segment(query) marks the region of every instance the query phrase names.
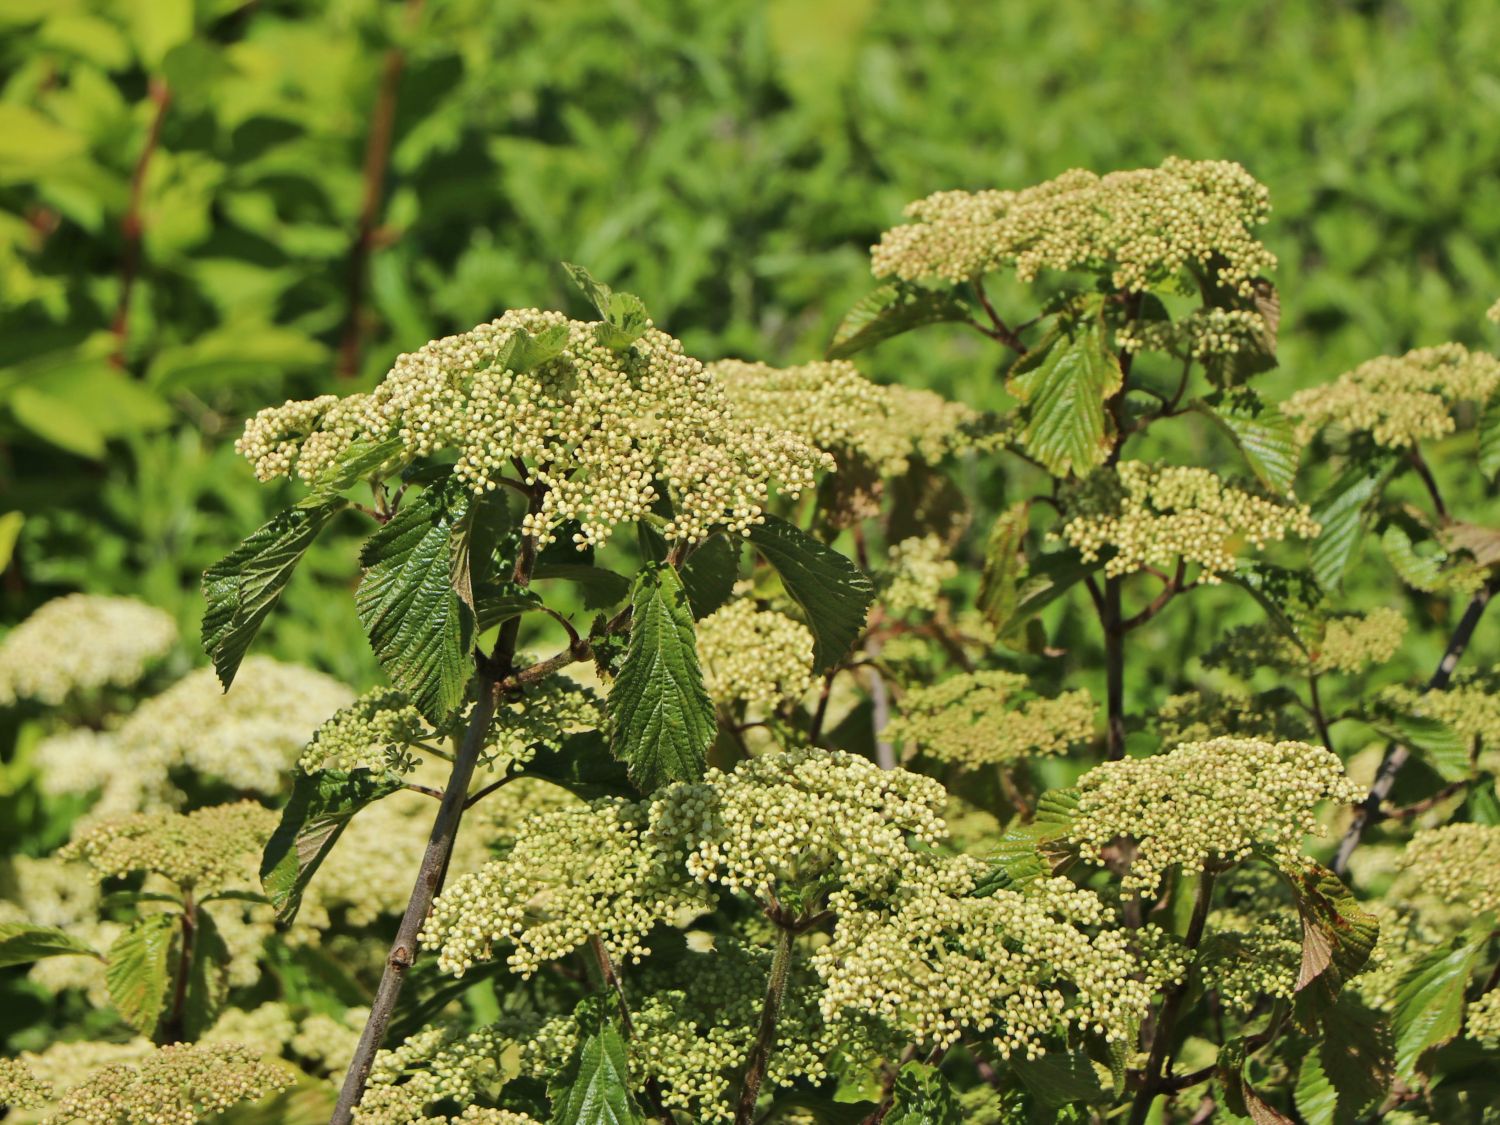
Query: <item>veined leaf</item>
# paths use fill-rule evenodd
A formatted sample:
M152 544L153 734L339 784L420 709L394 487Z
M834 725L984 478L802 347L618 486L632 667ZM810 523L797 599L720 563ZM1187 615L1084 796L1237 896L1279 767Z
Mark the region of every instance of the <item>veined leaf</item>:
M482 632L523 613L537 611L543 609L543 602L540 596L528 587L512 582L486 584L475 588L474 595L477 631Z
M194 931L193 948L183 1012L183 1033L190 1041L200 1038L216 1020L228 995L227 968L231 958L230 952L211 915L202 909L197 912Z
M1225 1108L1240 1117L1248 1118L1256 1125L1294 1125L1293 1121L1264 1101L1246 1079L1244 1072L1247 1059L1247 1051L1243 1039L1234 1039L1221 1046L1215 1068L1215 1075L1224 1091Z
M933 291L902 283L888 283L878 287L858 300L849 310L839 324L825 355L830 359L847 358L890 338L929 324L968 320L969 308L954 292Z
M1026 573L1024 542L1029 529L1029 502L1022 501L1012 505L996 519L988 539L977 600L978 607L997 632L1003 633L1013 621L1019 598L1020 581Z
M888 1125L960 1125L964 1119L963 1113L942 1072L935 1067L914 1061L906 1063L898 1074L892 1092L891 1108L883 1120Z
M1101 1084L1092 1062L1085 1051L1075 1048L1069 1051L1051 1051L1034 1060L1018 1054L1009 1061L1010 1068L1029 1092L1042 1106L1054 1110L1066 1105L1079 1103L1096 1104L1108 1101L1110 1096Z
M1460 1031L1465 1003L1465 988L1486 940L1481 940L1449 949L1436 951L1421 959L1407 974L1398 986L1394 999L1393 1029L1395 1037L1396 1073L1405 1080L1413 1079L1426 1052L1453 1039Z
M1294 1094L1295 1106L1308 1125L1353 1125L1386 1094L1393 1076L1393 1045L1390 1030L1383 1018L1346 991L1320 1021L1320 1034L1303 1057Z
M660 563L647 565L636 578L628 646L622 667L609 692L607 707L612 753L627 765L632 781L645 793L670 781L699 779L706 768L706 753L718 730L713 706L705 689L696 652L692 613L685 591L675 569Z
M1380 929L1376 917L1363 909L1343 882L1331 871L1308 859L1301 872L1294 876L1283 875L1292 889L1301 920L1303 936L1302 960L1295 988L1299 1002L1309 1012L1331 1006L1344 983L1363 969L1374 947ZM1306 992L1316 983L1318 987L1315 995Z
M33 925L22 922L0 923L0 968L29 963L56 956L84 955L99 958L100 954L91 946L56 927Z
M298 775L278 826L265 847L259 874L267 896L276 907L278 921L286 926L295 918L304 890L354 815L366 806L402 788L400 779L366 770L326 770Z
M1447 724L1433 717L1394 711L1371 720L1370 725L1391 741L1406 745L1417 751L1439 774L1446 781L1458 781L1469 777L1474 770L1470 760L1470 743Z
M1313 517L1322 528L1312 547L1312 570L1319 584L1325 589L1336 590L1341 586L1344 573L1372 521L1374 504L1391 475L1390 465L1356 464L1345 471L1321 497L1313 510Z
M1290 493L1295 480L1301 453L1290 419L1276 410L1267 408L1256 393L1247 387L1218 392L1192 405L1222 427L1235 443L1251 469L1262 483L1279 493Z
M402 440L397 434L380 440L360 440L352 442L335 460L323 469L311 483L314 491L331 496L351 488L363 480L380 475L383 468L393 472L397 465L396 459L402 449Z
M559 748L538 747L524 766L525 776L545 779L585 800L609 796L630 796L634 794L625 765L613 757L601 732L590 730L565 735Z
M628 348L646 331L649 318L643 302L633 294L613 292L609 287L598 281L583 267L565 262L561 265L572 282L594 306L603 321L596 329L599 342L616 351Z
M518 326L512 329L510 335L491 360L476 366L477 371L492 368L520 373L531 371L554 358L562 352L568 343L568 327L563 324L556 324L534 334Z
M763 523L751 527L750 541L777 572L789 596L800 606L814 638L814 662L817 671L826 671L847 656L864 625L869 608L875 597L875 584L854 563L788 522L767 514Z
M577 1044L567 1066L549 1084L548 1091L552 1104L551 1125L642 1125L644 1120L630 1091L628 1063L625 1044L614 1005L601 996L589 996L574 1009L578 1027Z
M463 701L472 668L470 650L474 633L474 616L452 583L451 542L469 502L467 490L455 488L450 498L441 484L427 489L367 540L360 558L367 571L355 594L356 608L377 658L395 686L407 694L428 721L441 724Z
M1500 470L1500 396L1496 396L1484 406L1478 426L1478 459L1480 470L1485 477L1493 479Z
M732 594L739 567L739 538L717 533L703 542L688 556L679 572L696 620L702 619L727 602Z
M1104 463L1115 443L1115 426L1105 404L1124 384L1118 357L1106 347L1099 321L1091 318L1063 323L1045 343L1016 361L1007 380L1007 388L1023 405L1022 447L1054 476L1083 475Z
M158 914L144 917L135 922L118 937L109 950L105 968L105 977L112 1003L123 1019L143 1036L152 1037L166 1007L172 983L171 967L175 959L173 955L180 933L180 920L176 914Z
M1443 564L1447 561L1447 553L1441 551L1435 555L1420 555L1406 529L1396 522L1391 522L1381 536L1382 547L1387 559L1402 581L1414 589L1425 592L1436 592L1444 586Z
M307 506L300 505L282 512L245 539L234 551L204 572L202 587L207 603L202 622L202 643L226 691L230 686L249 645L282 594L297 564L320 532L347 503L333 497Z
M1439 534L1443 544L1451 551L1462 551L1471 556L1475 564L1489 568L1500 566L1500 530L1462 521L1456 521L1445 526Z

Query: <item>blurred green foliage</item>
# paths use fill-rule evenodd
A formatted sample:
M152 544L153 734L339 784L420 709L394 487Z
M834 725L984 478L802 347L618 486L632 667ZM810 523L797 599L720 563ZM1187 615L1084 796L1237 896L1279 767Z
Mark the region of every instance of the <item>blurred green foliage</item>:
M268 402L372 384L397 352L517 306L576 303L556 262L569 259L642 296L660 322L706 359L728 353L783 363L820 355L841 312L870 286L866 249L908 201L944 187L1021 187L1078 165L1099 171L1158 163L1164 154L1237 159L1271 188L1276 214L1266 236L1281 258L1282 367L1265 381L1271 393L1327 378L1370 355L1483 334L1479 315L1500 290L1500 132L1490 126L1500 102L1500 22L1481 0L1096 4L1083 0L878 4L870 0L560 0L523 6L474 0L7 0L0 12L0 549L25 517L2 586L5 621L66 588L140 594L196 626L200 570L287 498L257 487L230 447L245 414ZM274 626L272 649L363 683L374 667L343 598L324 594L352 581L352 552L335 539L315 552ZM957 327L901 339L876 353L876 374L939 388L982 408L1002 403L992 350Z

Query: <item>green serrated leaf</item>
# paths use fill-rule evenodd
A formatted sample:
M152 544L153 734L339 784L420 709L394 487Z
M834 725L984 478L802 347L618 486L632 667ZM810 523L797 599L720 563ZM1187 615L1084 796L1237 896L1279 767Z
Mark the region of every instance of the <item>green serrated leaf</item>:
M1487 478L1493 479L1500 471L1500 397L1495 397L1485 405L1478 424L1478 461L1481 473Z
M1313 517L1322 528L1312 547L1311 570L1321 587L1331 591L1341 586L1344 573L1372 522L1374 505L1391 475L1391 466L1362 463L1351 467L1321 496L1313 511Z
M356 608L375 654L394 685L408 695L426 719L441 724L462 703L472 672L471 648L475 624L474 615L452 585L452 539L468 508L467 490L432 487L404 507L366 541L360 557L366 572L355 594Z
M565 261L562 265L570 279L596 309L603 321L595 330L601 344L615 350L623 350L629 347L645 332L649 318L643 302L633 294L613 292L609 287L598 281L583 267Z
M585 731L565 735L559 748L538 747L523 767L525 776L544 779L586 800L603 797L635 795L626 766L612 756L602 733L597 731Z
M295 918L305 888L354 815L368 805L400 789L403 783L394 776L377 774L369 770L327 770L298 775L280 821L265 848L260 869L261 884L277 911L277 921L286 926Z
M1215 1068L1215 1075L1225 1094L1225 1106L1232 1113L1251 1120L1256 1125L1296 1125L1292 1120L1264 1101L1247 1080L1244 1073L1247 1056L1246 1045L1242 1039L1234 1039L1221 1046Z
M166 1008L172 984L171 967L174 961L174 946L180 937L180 920L176 914L156 914L139 919L124 931L111 946L106 959L105 976L112 1003L125 1022L145 1037L152 1037Z
M212 917L206 911L198 910L195 921L192 956L183 1008L183 1033L189 1041L198 1039L212 1026L222 1009L228 994L227 968L231 959L230 952Z
M527 587L511 582L485 584L474 590L476 625L476 631L482 632L516 616L543 609L543 602L539 594Z
M1400 712L1390 712L1371 720L1370 725L1391 741L1406 745L1417 751L1428 764L1446 781L1456 781L1468 778L1474 772L1470 757L1470 742L1447 724L1433 717Z
M1257 394L1246 387L1217 392L1192 406L1221 426L1234 442L1252 471L1263 484L1279 493L1290 493L1295 480L1301 453L1290 419L1277 410L1266 407Z
M1300 994L1318 981L1320 994L1317 1000L1330 1006L1342 985L1363 969L1374 947L1380 929L1376 917L1363 909L1345 884L1330 870L1308 859L1303 869L1294 876L1283 874L1292 890L1302 924L1303 938L1302 959L1295 991Z
M713 706L704 688L696 651L692 615L686 592L675 570L664 564L649 564L638 574L633 594L629 642L622 667L609 692L607 707L611 752L628 767L632 782L647 793L672 780L697 781L706 768L706 753L718 730Z
M1346 990L1321 1021L1319 1037L1310 1043L1300 1066L1293 1100L1306 1125L1353 1125L1387 1093L1393 1074L1393 1045L1390 1030L1382 1016L1365 1008L1361 1002Z
M548 1093L552 1103L551 1125L642 1125L644 1120L631 1093L626 1047L615 1006L604 997L590 996L580 1003L575 1011L578 1028L578 1039L572 1056L564 1069L549 1082Z
M514 327L505 341L489 361L477 366L478 371L492 368L520 373L528 372L555 358L566 348L569 337L568 327L564 324L555 324L533 334L521 327Z
M917 1062L908 1062L900 1069L893 1087L891 1106L883 1121L887 1125L960 1125L964 1119L961 1108L941 1071L935 1067Z
M700 620L722 606L732 595L739 568L739 538L717 533L701 543L687 558L679 572L696 620Z
M1425 592L1435 592L1445 587L1443 567L1448 557L1446 552L1440 551L1432 556L1419 554L1413 541L1405 528L1393 521L1385 528L1381 538L1381 545L1387 559L1402 581L1414 589Z
M404 444L398 434L379 440L362 439L352 442L343 452L321 471L311 483L313 490L328 497L346 490L367 479L387 475L399 467L398 457Z
M249 645L279 599L299 561L323 528L347 505L342 499L334 498L284 511L242 541L234 551L204 572L202 587L207 603L202 622L202 643L226 691L230 686Z
M1019 439L1023 449L1055 476L1084 475L1105 462L1115 443L1115 426L1105 404L1124 384L1118 357L1107 348L1098 320L1091 318L1063 322L1041 345L1018 360L1007 378L1007 389L1022 403L1023 425Z
M752 526L749 537L753 546L777 572L789 596L800 606L814 638L814 668L821 672L837 665L850 651L863 627L876 590L873 581L848 559L786 521L767 514L763 523Z
M584 608L588 610L607 609L618 605L630 595L631 583L628 578L603 568L586 564L554 563L538 563L533 573L533 581L557 580L570 582L578 586L583 597Z
M1397 1075L1409 1082L1415 1079L1426 1052L1453 1039L1461 1028L1465 1002L1465 990L1479 956L1487 943L1486 939L1448 949L1441 949L1420 959L1400 982L1394 996L1392 1026L1395 1038L1395 1059Z
M56 927L32 925L24 922L0 922L0 968L29 963L56 956L84 955L99 958L100 954L91 946Z
M1044 1106L1054 1109L1069 1104L1098 1104L1109 1100L1109 1095L1100 1083L1099 1076L1086 1052L1076 1048L1072 1050L1053 1050L1033 1060L1018 1054L1009 1061L1010 1068L1033 1097Z
M953 292L934 291L898 282L881 285L858 300L842 319L826 352L828 359L846 358L886 340L916 328L936 323L969 320L969 307Z
M1023 547L1029 528L1030 502L1021 501L1011 506L997 518L988 538L977 599L977 606L988 622L1001 634L1013 623L1019 599L1021 581L1028 571Z

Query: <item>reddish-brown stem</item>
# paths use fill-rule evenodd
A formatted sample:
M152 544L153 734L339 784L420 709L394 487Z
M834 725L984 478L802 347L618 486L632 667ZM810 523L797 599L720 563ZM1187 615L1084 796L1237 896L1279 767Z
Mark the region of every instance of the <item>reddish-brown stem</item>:
M142 206L146 179L152 158L159 146L162 127L171 99L171 90L164 78L154 77L150 80L148 97L154 108L146 137L132 172L126 212L121 225L123 244L120 272L120 293L111 327L114 343L110 361L117 368L124 368L132 298L141 263L141 247L144 224Z
M398 89L405 62L405 53L401 46L391 46L385 54L367 136L363 162L363 195L354 238L349 256L347 279L347 308L337 361L337 374L350 379L357 374L361 363L366 326L365 297L370 259L375 247L393 136ZM407 0L406 14L408 27L414 26L423 6L423 0Z
M181 1042L185 1039L185 1021L187 998L191 978L197 922L197 907L191 890L184 890L183 907L180 917L180 950L172 1003L167 1020L162 1029L161 1042L167 1044Z

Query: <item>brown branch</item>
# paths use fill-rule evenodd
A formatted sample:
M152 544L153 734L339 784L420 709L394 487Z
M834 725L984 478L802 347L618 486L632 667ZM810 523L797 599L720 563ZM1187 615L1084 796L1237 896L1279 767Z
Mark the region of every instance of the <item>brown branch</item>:
M790 972L793 944L793 933L791 928L778 924L776 931L776 943L758 1030L745 1069L735 1116L735 1125L753 1125L760 1088L768 1067L783 999Z
M164 78L154 76L149 83L149 99L155 107L147 135L132 172L127 208L121 227L123 242L120 273L121 289L110 331L115 339L110 361L116 368L124 368L132 296L140 268L143 229L142 202L146 178L151 160L159 146L163 123L171 101L171 90Z
M1432 499L1436 513L1442 523L1448 523L1450 519L1449 513L1436 481L1425 459L1418 448L1414 444L1408 455L1409 460Z
M166 1044L182 1042L185 1037L185 1022L187 998L191 980L195 935L197 927L197 906L190 890L184 890L183 909L180 916L181 944L172 1004L168 1018L162 1029L161 1043Z
M393 136L398 89L405 62L405 53L401 46L392 46L385 53L375 101L371 112L363 162L363 195L354 238L350 252L347 277L347 306L337 362L337 374L350 379L358 373L363 349L366 316L364 306L370 259L374 250ZM406 0L406 23L409 28L415 26L424 0Z
M1027 346L999 315L990 300L984 288L982 279L974 278L973 285L980 302L993 327L993 332L985 332L1020 355L1025 355L1028 351Z
M1356 810L1331 866L1333 871L1341 876L1346 872L1351 857L1369 824L1378 819L1381 805L1390 794L1398 774L1411 754L1410 748L1392 741L1387 745L1383 759L1365 800ZM1493 580L1474 594L1453 633L1443 656L1426 686L1429 691L1446 689L1455 668L1462 657L1497 586L1497 582Z

